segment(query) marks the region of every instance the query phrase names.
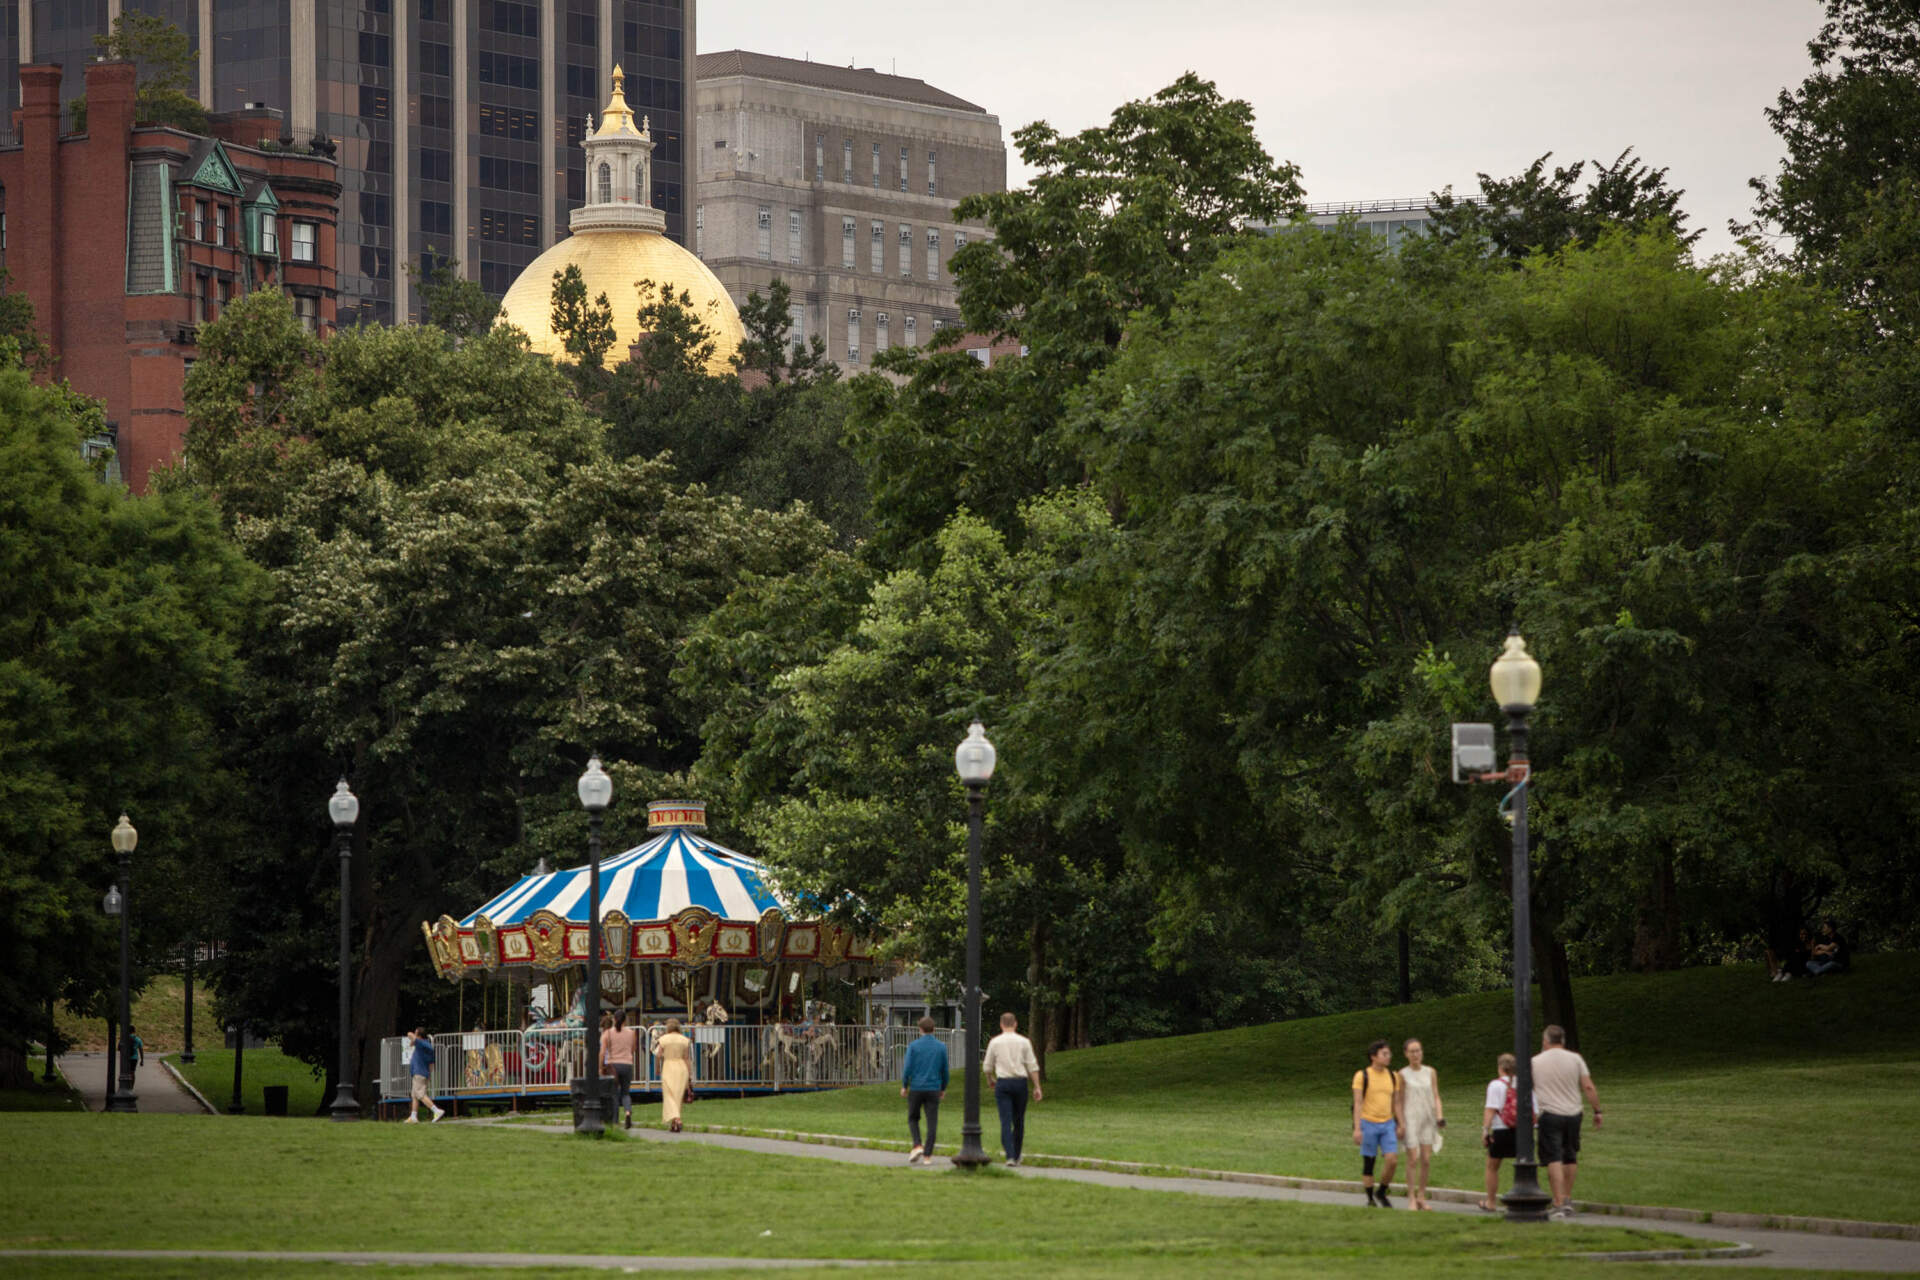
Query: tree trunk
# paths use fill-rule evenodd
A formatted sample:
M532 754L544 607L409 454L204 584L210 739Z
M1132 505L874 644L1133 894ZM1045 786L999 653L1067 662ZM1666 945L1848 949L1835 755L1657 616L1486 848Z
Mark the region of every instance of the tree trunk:
M1402 922L1397 931L1398 973L1398 1002L1402 1005L1412 1004L1410 964L1410 931L1408 926Z
M1547 1025L1559 1025L1565 1032L1569 1049L1578 1049L1579 1038L1569 958L1564 944L1536 914L1533 945L1536 972L1541 994L1539 1012L1534 1029L1536 1044L1540 1033Z
M1031 927L1028 975L1029 997L1028 1035L1035 1045L1035 1051L1043 1077L1049 1040L1045 1023L1046 1006L1043 996L1046 956L1046 925L1043 918L1036 917Z
M1680 918L1674 861L1671 848L1663 848L1657 855L1652 881L1643 892L1636 915L1636 930L1632 953L1632 968L1644 972L1671 970L1680 966Z

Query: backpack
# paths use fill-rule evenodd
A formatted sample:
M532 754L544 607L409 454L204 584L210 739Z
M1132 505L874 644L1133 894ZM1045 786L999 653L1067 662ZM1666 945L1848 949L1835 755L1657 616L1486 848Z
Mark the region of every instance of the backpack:
M1516 1081L1500 1077L1505 1081L1506 1091L1499 1113L1500 1124L1509 1129L1517 1127L1517 1094Z
M1371 1064L1361 1069L1361 1094L1364 1102L1370 1083ZM1397 1071L1389 1069L1388 1073L1391 1081L1391 1092L1397 1093L1401 1087L1401 1079Z

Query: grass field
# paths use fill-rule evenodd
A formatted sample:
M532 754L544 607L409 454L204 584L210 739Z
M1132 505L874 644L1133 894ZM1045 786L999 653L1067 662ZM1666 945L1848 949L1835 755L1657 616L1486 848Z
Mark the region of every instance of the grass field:
M245 1050L242 1065L242 1098L248 1115L264 1114L263 1088L269 1085L283 1085L289 1088L289 1117L313 1117L325 1093L324 1079L315 1076L311 1065L283 1054L277 1047ZM195 1063L183 1064L175 1054L168 1059L214 1106L224 1111L232 1098L234 1051L222 1049L197 1050Z
M1920 1127L1920 954L1862 956L1850 976L1773 985L1753 966L1589 979L1576 986L1582 1041L1607 1113L1604 1130L1586 1130L1578 1196L1590 1200L1920 1222L1920 1180L1907 1176L1907 1135ZM1511 1045L1511 995L1491 992L1409 1006L1052 1055L1045 1101L1029 1112L1028 1151L1316 1177L1356 1178L1359 1164L1351 1143L1349 1081L1372 1037L1419 1037L1439 1075L1454 1138L1434 1162L1436 1185L1477 1188L1483 1164L1477 1143L1480 1100L1498 1053ZM856 1135L905 1142L904 1112L895 1087L749 1100L702 1099L688 1115L694 1122ZM943 1149L959 1139L960 1089L957 1075L942 1116ZM997 1146L997 1123L987 1096L982 1121L990 1151Z
M132 1001L132 1019L148 1053L158 1054L183 1048L185 1012L183 979L176 975L158 975ZM99 1051L107 1048L105 1019L81 1017L63 1004L56 1006L55 1022L62 1034L75 1049ZM195 1053L206 1046L219 1047L224 1034L215 1017L212 993L200 982L195 982Z
M282 1124L261 1120L149 1115L110 1118L25 1115L0 1119L9 1147L0 1206L0 1248L327 1249L689 1254L972 1262L1001 1273L1009 1260L1046 1274L1326 1276L1416 1268L1420 1274L1518 1276L1572 1252L1674 1246L1675 1238L1647 1229L1570 1225L1518 1230L1490 1219L1395 1213L1107 1188L1013 1176L866 1167L636 1140L592 1142L513 1129L383 1125ZM50 1258L26 1268L7 1260L9 1275L109 1275L114 1265ZM253 1270L197 1263L172 1271L140 1263L141 1274L249 1275ZM1618 1269L1555 1261L1558 1272L1617 1276Z

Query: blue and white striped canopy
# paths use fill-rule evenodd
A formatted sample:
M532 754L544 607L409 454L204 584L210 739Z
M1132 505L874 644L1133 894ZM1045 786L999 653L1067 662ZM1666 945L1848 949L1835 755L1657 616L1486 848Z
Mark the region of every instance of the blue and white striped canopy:
M635 923L664 920L691 906L699 906L728 921L754 922L769 908L791 909L765 883L761 863L714 843L687 828L673 828L628 851L602 861L602 917L617 909ZM529 875L458 923L462 929L470 929L483 914L497 929L517 926L542 907L573 923L586 924L589 907L590 868L583 866L543 875Z

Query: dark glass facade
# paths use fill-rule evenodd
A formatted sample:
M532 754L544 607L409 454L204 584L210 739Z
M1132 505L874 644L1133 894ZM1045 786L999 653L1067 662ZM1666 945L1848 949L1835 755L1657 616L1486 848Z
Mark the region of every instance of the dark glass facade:
M685 38L685 14L680 0L645 3L629 0L614 5L616 21L620 23L619 59L626 74L625 89L627 101L635 113L649 118L654 144L652 202L667 215L667 236L686 246L686 207L692 203L686 181L683 156L686 125L695 109L688 85L694 54Z
M216 106L227 111L256 101L286 111L291 100L290 33L286 0L214 0L213 68Z

